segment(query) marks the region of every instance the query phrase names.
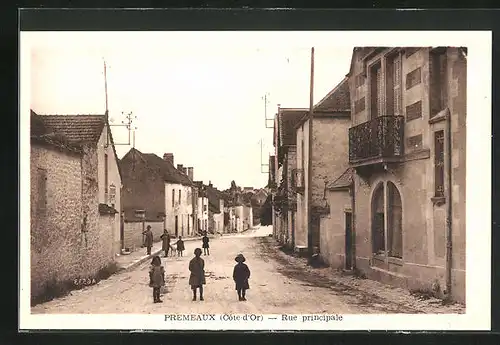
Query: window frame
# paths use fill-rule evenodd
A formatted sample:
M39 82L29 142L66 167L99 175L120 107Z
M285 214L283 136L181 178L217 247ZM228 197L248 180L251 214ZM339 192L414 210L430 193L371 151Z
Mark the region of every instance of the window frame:
M404 256L404 215L402 195L397 185L391 181L381 181L376 186L373 191L371 198L371 225L372 259L384 262L388 268L389 263L402 265ZM380 197L383 210L383 234L381 235L376 233L376 216L382 212L376 212L379 207ZM398 236L399 243L396 252L399 251L400 255L393 255L391 246L393 242ZM393 213L396 207L400 208L399 219L395 219L397 213ZM377 246L376 236L379 236L378 241L384 244ZM393 187L393 193L389 190ZM399 229L396 228L398 223Z

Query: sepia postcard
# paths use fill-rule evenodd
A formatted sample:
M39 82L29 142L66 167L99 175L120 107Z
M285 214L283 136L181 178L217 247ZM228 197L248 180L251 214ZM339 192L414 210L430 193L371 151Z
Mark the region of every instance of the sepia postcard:
M20 329L198 330L490 330L491 215L491 31L472 31L172 32L143 32L20 32L20 152L21 168L20 265Z

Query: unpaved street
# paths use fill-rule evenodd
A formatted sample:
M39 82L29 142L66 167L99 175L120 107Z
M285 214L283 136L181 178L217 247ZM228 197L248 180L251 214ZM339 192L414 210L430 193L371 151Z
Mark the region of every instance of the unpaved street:
M317 274L312 270L306 270L286 260L283 253L277 250L272 239L266 235L273 230L269 227L262 227L242 234L227 236L212 240L210 256L203 256L207 278L205 289L205 301L191 301L192 293L188 284L188 263L195 248L200 247L202 243L186 242L186 249L184 258L162 258L162 263L166 267L168 292L162 297L164 303L154 304L152 298L152 290L148 285L148 261L131 271L117 274L95 285L76 291L65 297L32 307L32 313L188 313L258 313L262 314L279 313L301 314L306 313L340 313L344 314L373 313L416 313L421 312L406 295L405 304L393 296L382 297L336 282L329 278ZM235 263L234 258L240 251L247 258L246 262L251 270L250 289L247 293L247 302L238 301L232 278L232 271ZM401 293L394 290L394 294Z

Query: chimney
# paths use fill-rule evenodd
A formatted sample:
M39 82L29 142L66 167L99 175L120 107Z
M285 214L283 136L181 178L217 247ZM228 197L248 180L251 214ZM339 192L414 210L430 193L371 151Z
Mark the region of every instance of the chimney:
M183 167L182 170L185 175L187 175L187 167Z
M211 187L212 187L212 184L210 180L208 186Z
M188 173L187 173L190 180L193 181L194 176L193 173L193 167L188 167L187 169Z
M170 162L173 166L174 162L174 157L173 153L165 153L163 156L163 158L164 160Z
M183 164L177 164L177 170L180 170L178 171L183 172Z

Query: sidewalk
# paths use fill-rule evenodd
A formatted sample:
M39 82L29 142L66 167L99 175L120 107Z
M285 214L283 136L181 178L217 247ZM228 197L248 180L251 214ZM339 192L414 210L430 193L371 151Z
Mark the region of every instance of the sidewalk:
M121 255L115 258L115 261L118 267L118 272L122 272L132 270L146 261L151 259L153 256L158 255L162 252L162 241L154 243L151 251L151 255L146 255L146 248L140 248L137 250L126 255ZM201 237L191 237L189 238L183 238L184 242L196 241L200 241L201 246ZM208 237L212 239L219 237L220 236L209 235Z

